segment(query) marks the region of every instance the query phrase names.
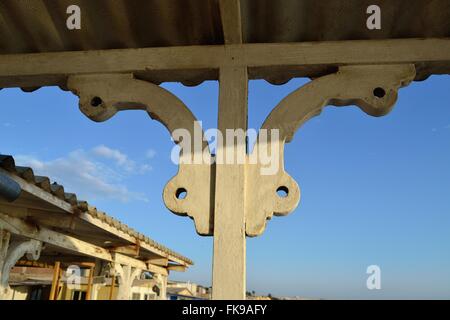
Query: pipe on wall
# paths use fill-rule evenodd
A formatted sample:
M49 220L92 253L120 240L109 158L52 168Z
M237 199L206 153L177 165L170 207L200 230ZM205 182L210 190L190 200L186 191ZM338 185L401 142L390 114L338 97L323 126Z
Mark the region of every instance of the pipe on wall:
M9 202L12 202L18 199L20 195L22 190L19 184L11 178L6 175L2 173L0 173L0 198L4 199Z

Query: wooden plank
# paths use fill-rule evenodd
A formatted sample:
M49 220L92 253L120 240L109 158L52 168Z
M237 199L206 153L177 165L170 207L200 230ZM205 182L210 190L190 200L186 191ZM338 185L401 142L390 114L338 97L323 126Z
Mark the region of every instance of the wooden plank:
M277 44L254 44L244 45L240 48L234 45L230 54L238 53L239 58L238 64L246 65L250 67L276 66L289 65L326 65L383 64L419 63L428 62L449 62L450 52L450 39L395 39L391 40L363 40L295 43Z
M167 269L171 271L184 272L186 271L186 267L185 266L175 265L169 265Z
M89 274L87 287L86 296L86 300L91 300L92 296L92 290L94 274L94 268L96 267L90 267L89 270Z
M220 8L221 19L224 37L225 44L241 44L242 42L241 14L240 9L240 0L220 0L219 4Z
M245 299L246 260L245 239L245 164L218 164L216 166L216 183L214 229L213 281L213 289L212 293L213 299ZM218 128L226 138L226 129L238 129L247 130L247 101L248 87L247 69L243 67L221 68L220 73L219 109ZM238 154L246 156L246 141L240 143L225 140L223 144L218 144L217 159L225 159L227 149L233 149L236 158Z
M108 297L108 300L112 300L116 281L116 275L114 272L111 279L111 284Z
M262 44L234 44L211 46L195 46L104 50L4 55L0 55L0 87L8 87L21 86L26 82L28 86L60 85L70 75L101 73L138 73L142 75L152 73L161 73L160 81L174 81L182 74L197 72L201 70L218 69L222 66L248 66L251 74L253 68L272 68L278 66L308 66L354 64L381 64L424 63L428 62L441 63L445 67L434 69L437 74L443 69L447 72L450 62L450 38L441 39L401 39L379 40L361 40L326 42L280 43ZM256 77L264 76L265 72L257 71ZM306 71L303 76L309 76Z
M54 265L53 264L49 264L41 261L41 260L42 255L39 259L39 263L38 261L22 260L17 261L17 262L15 265L15 267L31 267L40 268L53 269Z
M138 260L132 258L122 254L118 253L113 253L113 260L117 263L130 266L144 270L148 269L147 268L147 266L145 262Z
M36 80L44 85L49 85L54 82L61 82L61 76L80 74L105 73L132 72L151 70L159 70L164 71L181 69L196 70L217 68L223 59L224 48L220 46L211 46L206 54L201 46L188 46L184 47L149 48L137 49L121 49L90 51L80 51L45 53L0 55L0 77L9 76L17 77L16 82L23 82L25 77L37 77ZM6 79L1 79L1 85L5 87ZM35 70L36 66L41 70ZM31 85L33 81L27 84Z
M155 258L151 258L147 260L147 264L148 263L155 265L164 267L168 266L169 262L170 261L166 258L162 258L156 257Z
M58 261L56 261L53 270L53 275L51 289L49 297L49 300L57 300L58 290L59 286L60 274L60 262Z
M50 264L54 262L55 261L60 261L61 264L65 266L76 265L87 267L91 267L91 266L95 265L95 258L93 257L86 257L85 255L81 256L75 254L73 255L69 254L47 255L42 255L42 253L38 261L46 264Z
M168 275L168 273L167 269L138 260L132 258L122 254L118 253L113 253L113 258L116 263L127 265L143 270L149 271L153 273L156 273L164 275Z
M168 276L169 272L169 270L165 268L160 267L152 264L147 263L146 266L148 267L145 269L153 273L160 274L166 276Z
M108 261L112 261L112 256L106 249L93 245L70 236L59 233L41 226L38 228L25 222L20 219L12 217L2 213L0 213L0 228L8 230L13 233L37 240L74 252Z
M109 248L110 251L113 252L120 253L131 256L138 257L139 255L139 247L136 245L130 245L128 246L122 246Z

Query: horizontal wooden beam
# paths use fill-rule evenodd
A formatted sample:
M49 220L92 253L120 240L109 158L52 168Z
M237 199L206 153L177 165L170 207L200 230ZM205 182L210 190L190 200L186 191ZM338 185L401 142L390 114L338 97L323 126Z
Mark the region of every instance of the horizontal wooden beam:
M146 263L142 261L134 259L125 255L118 253L113 253L113 257L115 262L120 264L129 265L133 267L159 274L165 275L169 275L167 269L148 263Z
M164 267L168 266L169 262L170 261L166 258L158 258L154 257L156 258L151 258L147 260L147 264L148 263L155 265Z
M257 44L237 44L210 46L194 46L86 51L58 52L27 54L16 54L0 55L0 87L59 85L63 85L68 75L100 73L134 73L144 76L157 74L156 78L166 81L178 81L189 73L197 73L201 70L217 69L223 66L247 66L255 79L270 74L260 70L266 68L272 72L274 67L287 66L297 67L302 66L330 66L354 64L432 63L444 63L450 67L450 38L441 39L402 39L319 42ZM259 72L251 72L255 67Z
M166 268L171 271L184 272L186 271L186 267L185 266L177 265L170 265Z
M121 253L126 255L138 257L139 255L139 246L137 245L126 245L128 246L123 246L107 248L112 252Z
M168 276L169 274L169 273L168 269L161 267L148 263L147 264L147 270L153 273L162 274L160 275Z
M54 263L50 264L43 262L42 263L40 258L40 262L36 261L28 260L19 260L15 265L15 267L27 267L44 268L51 269L54 267Z
M60 261L62 267L63 266L77 265L81 267L91 267L95 265L95 258L93 257L80 257L79 255L73 254L62 254L52 255L54 254L48 255L46 254L42 255L42 253L39 259L39 262L50 264L52 264L56 261Z
M48 229L42 226L38 228L36 226L29 224L22 220L2 213L0 213L0 227L12 233L53 245L60 248L84 255L98 258L104 260L113 261L111 254L105 249L64 234Z
M294 65L301 66L314 65L394 64L434 62L450 62L450 39L391 39L389 40L362 40L344 41L312 42L277 44L253 44L231 47L229 55L239 57L238 65L254 67Z

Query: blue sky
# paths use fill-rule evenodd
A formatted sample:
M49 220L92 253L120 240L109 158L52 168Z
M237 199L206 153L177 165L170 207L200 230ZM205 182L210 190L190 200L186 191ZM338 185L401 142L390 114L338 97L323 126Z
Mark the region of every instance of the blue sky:
M436 76L424 82L415 83L401 90L396 108L387 117L371 118L355 107L330 107L299 130L291 143L286 146L286 170L298 183L302 192L302 199L297 209L288 216L271 220L262 236L247 240L247 288L263 294L332 298L450 298L450 77ZM178 170L169 158L173 145L165 128L141 111L122 112L105 123L94 123L79 112L77 97L50 86L28 94L16 89L0 90L0 153L15 155L18 164L32 166L37 173L49 176L102 210L162 243L194 260L195 264L187 273L171 273L171 279L188 280L209 285L211 277L212 238L196 236L192 220L171 214L162 203L162 191L165 184ZM162 85L182 99L203 123L204 128L216 127L218 86L216 82L205 82L195 88L173 83ZM295 79L282 86L273 86L263 81L251 81L249 91L249 127L258 128L272 108L287 94L307 81L302 79ZM367 290L366 285L366 267L375 264L381 267L381 290Z

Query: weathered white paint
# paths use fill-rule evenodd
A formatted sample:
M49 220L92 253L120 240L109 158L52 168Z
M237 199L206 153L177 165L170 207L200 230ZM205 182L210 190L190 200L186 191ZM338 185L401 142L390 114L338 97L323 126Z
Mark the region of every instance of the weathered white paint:
M1 250L0 265L1 268L0 273L0 300L8 300L12 299L12 291L9 286L9 278L10 272L19 259L26 255L28 260L35 260L39 259L40 254L42 247L42 242L35 240L17 240L10 242L8 233L0 229L0 237L2 238L0 250Z
M248 67L252 78L276 77L288 73L300 74L306 76L314 74L314 70L298 71L299 67L329 65L390 64L427 63L431 62L446 63L450 60L450 39L389 39L387 40L360 40L344 41L256 44L233 44L210 46L196 46L103 50L25 54L0 55L0 87L63 85L68 75L116 73L133 73L151 71L153 76L162 81L174 81L188 77L190 73L200 70L211 70L226 66L236 67L240 66ZM436 73L450 73L447 67L436 71ZM278 71L273 67L292 66Z
M116 262L114 266L114 270L119 281L119 286L117 295L116 300L130 300L131 296L133 281L137 278L139 278L142 273L142 269L136 268L129 265L122 265Z
M246 164L216 164L215 202L214 227L213 286L212 299L245 299L246 259L245 230L246 192ZM218 129L223 132L227 129L247 129L247 101L248 87L247 68L221 68L220 73L219 110ZM233 148L236 157L246 155L246 143L226 142L218 145L217 157L224 157L227 148Z
M167 275L159 274L155 273L157 274L153 274L153 277L157 282L160 289L160 294L159 292L158 300L167 300L167 279L168 279Z

